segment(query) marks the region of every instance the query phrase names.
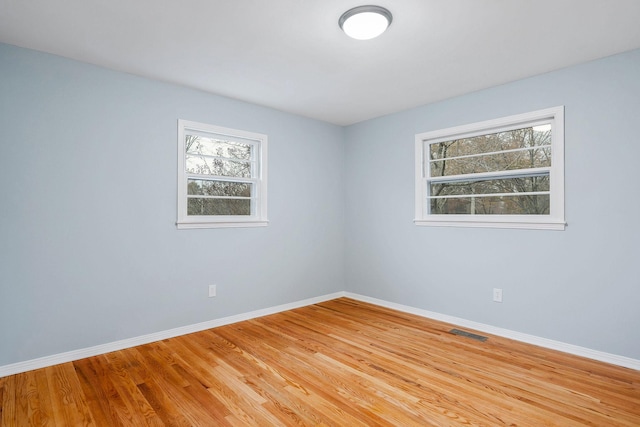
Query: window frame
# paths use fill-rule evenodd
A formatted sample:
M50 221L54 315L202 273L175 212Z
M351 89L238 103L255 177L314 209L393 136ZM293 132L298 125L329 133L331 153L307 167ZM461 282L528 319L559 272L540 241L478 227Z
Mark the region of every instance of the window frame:
M239 227L259 227L268 225L267 212L267 155L268 139L267 135L191 121L178 119L178 162L177 217L176 225L178 229L218 228ZM254 186L255 195L251 196L251 215L187 215L188 185L188 179L200 179L211 180L216 177L223 181L233 181L233 177L220 177L213 175L203 175L188 173L186 169L186 152L185 142L190 130L194 133L228 137L232 140L236 138L253 145L254 153L251 178L240 179L240 181L251 182Z
M415 135L415 216L414 223L420 226L503 228L532 229L564 230L566 225L564 207L564 105L552 108L454 127L421 133ZM427 197L431 180L429 166L429 148L430 144L517 129L551 123L551 164L549 168L550 192L550 211L548 215L474 214L431 214ZM487 173L487 177L494 176L499 177L500 170L495 173Z

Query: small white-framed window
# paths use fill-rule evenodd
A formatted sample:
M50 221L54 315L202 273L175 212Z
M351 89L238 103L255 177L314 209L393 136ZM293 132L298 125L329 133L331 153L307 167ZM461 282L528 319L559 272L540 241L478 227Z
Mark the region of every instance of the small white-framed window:
M178 212L177 225L178 229L189 228L245 227L267 226L267 135L260 134L178 119Z
M514 228L563 230L565 226L564 209L564 106L451 128L417 134L415 138L415 224L431 226Z

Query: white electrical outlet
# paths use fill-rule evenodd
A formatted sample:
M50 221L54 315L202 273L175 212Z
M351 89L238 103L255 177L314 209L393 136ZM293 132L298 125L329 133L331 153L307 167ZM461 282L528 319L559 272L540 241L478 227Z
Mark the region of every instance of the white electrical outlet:
M503 299L502 293L502 289L498 288L494 288L493 291L493 301L496 302L502 303Z
M209 292L208 296L211 297L215 297L216 295L216 285L209 285L209 289L208 287Z

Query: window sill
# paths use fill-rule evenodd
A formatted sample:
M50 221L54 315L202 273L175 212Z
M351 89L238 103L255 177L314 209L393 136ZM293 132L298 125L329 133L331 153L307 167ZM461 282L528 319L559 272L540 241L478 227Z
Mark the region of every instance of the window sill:
M210 221L199 221L177 222L176 225L178 229L197 229L220 228L244 228L263 227L268 226L268 220L252 220L250 221L218 221L214 222Z
M501 221L490 221L479 219L458 219L454 220L450 219L437 219L415 219L414 222L417 226L454 227L481 228L525 229L546 230L552 230L561 231L565 230L566 224L564 221L523 221L519 220Z

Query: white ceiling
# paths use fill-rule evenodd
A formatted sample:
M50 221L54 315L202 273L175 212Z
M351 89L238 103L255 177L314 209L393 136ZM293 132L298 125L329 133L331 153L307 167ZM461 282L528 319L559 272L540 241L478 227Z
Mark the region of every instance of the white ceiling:
M386 33L374 40L360 41L349 39L338 27L339 15L352 7L372 2L353 0L0 0L0 42L43 51L125 72L180 84L218 94L341 125L345 125L640 47L640 0L382 0L373 3L390 9L394 22Z

